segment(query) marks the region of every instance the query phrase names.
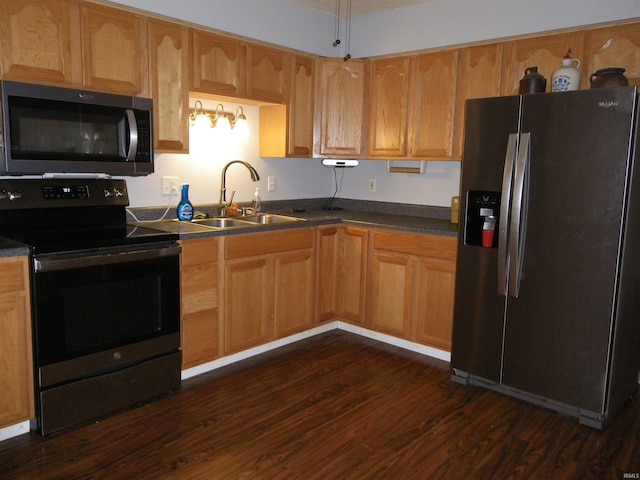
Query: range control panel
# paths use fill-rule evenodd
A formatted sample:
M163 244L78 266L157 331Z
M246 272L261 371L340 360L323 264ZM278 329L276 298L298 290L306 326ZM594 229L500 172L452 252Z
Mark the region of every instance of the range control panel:
M129 202L126 184L125 180L103 179L78 179L0 179L0 210L10 210L40 208L48 208L82 206L127 206Z

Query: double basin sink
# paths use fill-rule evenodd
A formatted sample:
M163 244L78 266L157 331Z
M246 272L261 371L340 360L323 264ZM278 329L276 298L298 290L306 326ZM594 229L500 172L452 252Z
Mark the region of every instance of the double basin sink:
M268 214L251 215L236 217L217 217L191 220L191 222L187 222L175 220L162 220L145 224L147 226L172 233L183 233L181 234L204 232L214 230L218 231L242 229L243 228L253 228L261 226L270 226L282 225L305 221L305 219L276 214Z

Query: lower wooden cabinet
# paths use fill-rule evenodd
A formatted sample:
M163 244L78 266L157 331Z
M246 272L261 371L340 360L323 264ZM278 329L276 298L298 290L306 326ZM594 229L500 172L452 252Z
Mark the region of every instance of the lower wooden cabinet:
M34 417L33 368L28 262L28 257L13 257L0 259L0 394L0 428L26 421Z
M181 270L181 308L183 368L188 368L214 360L220 356L218 327L219 321L218 294L218 238L206 238L182 241Z
M317 239L317 276L318 282L316 312L316 322L321 323L337 319L344 320L355 324L364 325L365 288L367 271L368 229L341 225L318 228Z
M391 231L377 230L372 232L372 247L369 264L370 273L367 289L367 322L365 326L378 331L446 350L450 350L453 316L455 268L456 256L456 238Z
M224 236L224 316L223 321L224 355L230 354L308 329L312 326L315 296L314 241L314 228L298 228L278 231Z

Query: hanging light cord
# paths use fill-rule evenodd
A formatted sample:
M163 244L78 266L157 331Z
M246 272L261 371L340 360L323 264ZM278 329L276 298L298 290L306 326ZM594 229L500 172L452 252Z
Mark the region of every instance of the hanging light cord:
M340 0L336 0L335 19L335 33L334 37L335 39L333 43L333 47L337 47L341 42L339 38L340 34L340 20L341 2Z
M346 61L351 58L350 49L350 40L351 20L352 14L351 10L351 6L352 0L347 0L347 9L346 32L346 36L345 55L344 60Z

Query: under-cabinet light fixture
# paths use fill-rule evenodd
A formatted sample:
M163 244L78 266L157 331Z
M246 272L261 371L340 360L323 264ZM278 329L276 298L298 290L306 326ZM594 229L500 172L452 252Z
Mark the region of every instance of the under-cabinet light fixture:
M238 106L235 114L224 110L224 106L219 103L214 111L204 109L201 101L197 100L189 116L191 126L204 125L213 128L220 126L233 129L237 126L240 128L243 123L245 128L247 120L243 110L242 106Z

